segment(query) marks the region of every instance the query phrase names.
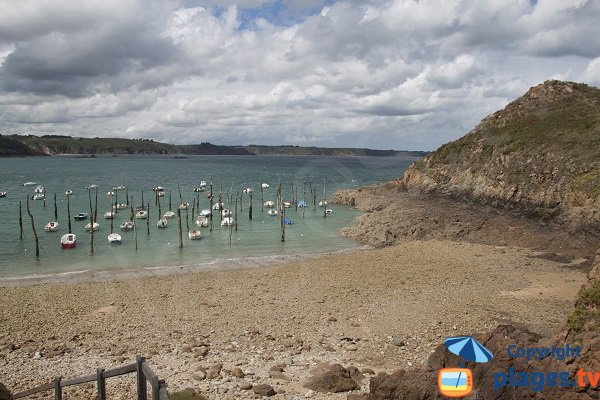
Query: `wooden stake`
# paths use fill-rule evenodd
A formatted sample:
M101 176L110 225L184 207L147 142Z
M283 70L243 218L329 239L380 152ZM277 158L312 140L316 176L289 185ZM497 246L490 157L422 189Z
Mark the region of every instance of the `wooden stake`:
M144 191L142 188L141 193L141 202L143 208L144 203L145 205L144 200Z
M36 257L39 257L39 243L37 234L34 221L34 218L30 210L29 201L29 197L27 197L27 211L31 220L32 228L35 240L36 250Z
M156 197L158 198L158 219L160 220L162 216L161 206L160 197L161 196ZM148 216L149 218L149 215Z
M172 192L173 191L169 190L169 211L172 211Z
M137 224L135 218L132 217L134 231L134 237L135 249L137 253L138 247L137 226ZM131 199L131 211L133 217L134 214L134 205L133 196Z
M58 223L58 217L57 202L56 191L54 194L54 218Z
M213 205L213 184L211 180L210 187L210 230L212 233L213 227L213 212L214 214Z
M95 191L95 203L94 216L94 220L97 220L98 204L98 189L96 186Z
M89 215L90 221L90 251L90 255L94 255L94 211L92 206L91 193L91 192L88 188L88 194L90 213L90 217Z
M252 220L253 216L252 214L253 208L252 192L250 192L249 195L249 220Z
M185 211L186 213L186 228L189 233L189 213L188 211L189 207L186 207Z
M128 187L126 187L126 205L129 206L129 198L128 191Z
M324 177L323 190L323 207L324 211L323 216L325 219L327 215L326 194L326 177Z
M261 189L261 210L264 210L264 189L261 182L260 184L259 182Z
M237 233L238 228L237 217L238 199L238 197L236 194L235 208L234 213L234 218L235 230Z
M178 219L178 227L179 243L179 247L180 249L183 248L182 230L181 217L181 209L178 208L178 213L177 211Z
M147 206L147 210L146 210L148 214L146 219L147 235L148 237L150 234L150 224L149 226L150 220L150 204L148 201Z
M71 220L70 207L70 196L67 196L67 202L68 220L68 233L71 234L72 232Z
M23 229L22 210L22 203L23 202L19 201L19 217L20 235L20 240L23 240Z

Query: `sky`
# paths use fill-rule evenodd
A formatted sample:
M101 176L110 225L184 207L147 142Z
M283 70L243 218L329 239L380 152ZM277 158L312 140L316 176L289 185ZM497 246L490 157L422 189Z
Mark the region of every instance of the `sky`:
M430 150L464 135L483 118L547 79L560 79L600 86L600 0L439 0L243 0L166 0L0 0L0 134L56 134L76 136L144 138L171 143L259 144Z

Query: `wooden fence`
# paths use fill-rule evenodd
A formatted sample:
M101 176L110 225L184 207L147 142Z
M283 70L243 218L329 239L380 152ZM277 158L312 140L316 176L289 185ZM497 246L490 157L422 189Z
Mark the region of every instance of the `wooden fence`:
M96 373L69 379L55 378L53 382L30 389L13 395L14 400L38 393L51 390L54 390L54 400L62 400L63 392L63 388L69 386L78 385L91 382L96 382L97 388L97 400L106 400L106 379L113 377L134 373L137 375L137 400L147 400L147 391L149 382L152 390L152 400L169 400L169 396L166 387L165 381L157 378L157 376L147 363L144 357L137 356L136 362L117 368L111 370L97 369Z

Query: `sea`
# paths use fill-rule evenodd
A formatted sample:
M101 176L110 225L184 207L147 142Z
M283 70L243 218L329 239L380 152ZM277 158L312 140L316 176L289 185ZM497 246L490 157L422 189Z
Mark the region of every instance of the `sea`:
M109 155L86 159L68 154L48 157L0 158L0 190L8 194L0 200L0 285L29 280L75 275L134 273L144 271L187 269L210 269L219 266L237 266L260 265L276 260L309 256L358 248L360 244L339 234L341 228L353 225L355 219L360 213L348 206L330 204L331 213L324 219L323 208L314 205L312 191L316 192L317 203L339 189L360 187L399 178L415 158L408 157L256 156L191 156L176 158L171 155ZM216 203L220 193L227 209L235 210L235 200L228 203L229 196L238 199L237 229L222 228L218 212L214 213L213 228L201 228L202 240L189 240L187 230L197 228L195 223L199 210L192 216L192 204L199 195L200 210L210 208L210 202L205 195L211 182ZM284 200L291 202L295 192L299 201L304 199L307 204L305 209L292 206L286 210L286 216L294 223L285 227L285 242L281 240L282 232L278 218L268 215L261 201L275 201L280 184ZM159 199L162 215L170 209L176 213L181 201L190 203L188 211L182 210L183 249L179 247L177 217L170 219L167 228L158 229L159 209L153 187L165 187L165 196ZM75 221L72 217L81 212L90 213L90 196L94 207L96 199L96 189L85 189L91 185L98 185L98 222L101 228L94 234L93 253L90 233L84 231L88 221ZM134 231L120 231L121 223L131 219L131 205L137 207L142 204L142 191L144 204L149 204L149 224L144 220L136 219L137 249ZM35 186L23 186L28 181L44 186L45 200L28 200L39 240L40 256L36 257L32 222L27 212L27 201L34 193ZM112 230L122 235L122 245L108 243L107 236L111 231L111 220L103 218L115 202L126 203L129 198L129 208L118 211L113 220ZM77 246L73 249L61 249L60 239L68 230L67 189L72 191L69 201L72 231L77 236ZM45 232L44 226L55 219L55 193L59 227L57 232ZM243 193L244 188L252 188L253 219L249 219L249 196ZM199 194L193 191L203 180L207 182L206 191ZM23 238L20 240L19 203L22 210ZM106 195L120 185L127 189L116 191L116 198ZM261 194L262 182L269 185Z

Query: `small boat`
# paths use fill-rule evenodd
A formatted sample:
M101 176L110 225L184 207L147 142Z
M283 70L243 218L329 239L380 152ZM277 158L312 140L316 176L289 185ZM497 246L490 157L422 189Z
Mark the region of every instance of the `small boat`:
M197 218L196 223L198 227L207 227L209 224L209 220L206 216L202 216L202 215Z
M154 191L157 192L162 192L166 189L165 188L161 186L158 186L151 189Z
M100 187L96 184L94 184L87 186L86 189L91 190L89 189L94 189Z
M271 209L268 211L268 215L273 216L277 216L278 214L278 213L275 209Z
M0 198L3 197L5 197L7 194L7 192L0 192Z
M179 209L184 210L188 209L189 207L189 203L185 202L186 203L183 203L179 205Z
M110 192L107 192L107 196L109 197L113 197L115 194L116 193L112 191L108 191Z
M245 188L244 190L243 188L243 193L246 194L252 193L253 191L253 189L251 188Z
M262 183L261 186L263 188L269 188L269 184L267 183Z
M44 192L44 187L42 185L38 185L34 190L34 194L35 193L43 194Z
M228 218L224 218L221 222L221 226L229 226L234 224L234 221L232 217L226 217Z
M107 238L108 238L109 243L114 244L121 244L121 235L120 235L116 233L111 233L113 234L109 234Z
M160 191L156 192L157 196L159 197L163 197L165 196L165 192L163 191Z
M116 214L112 211L109 211L105 213L104 216L105 219L113 219L115 215Z
M326 209L326 211L325 211L327 215L329 215L333 213L333 210L331 209Z
M120 225L120 229L123 231L129 231L133 230L135 225L133 221L125 221Z
M194 192L203 192L205 191L205 187L196 187L198 188L194 188L193 191Z
M148 212L145 210L140 210L142 211L138 211L135 215L135 218L140 219L144 219L148 218Z
M209 217L212 213L210 209L205 209L201 210L200 214L199 214L200 216Z
M39 193L34 195L30 198L33 200L43 200L45 199L45 195Z
M24 185L22 186L34 186L38 184L35 182L26 182L22 184Z
M127 205L123 203L119 203L117 204L112 206L114 211L114 209L121 210L127 208Z
M222 211L221 209L221 213L222 217L228 217L232 216L232 215L231 211L227 209L223 209Z
M222 209L223 205L223 203L215 203L212 208L214 209L212 210L218 210Z
M157 227L160 228L166 228L168 224L168 220L165 218L163 218L158 221L157 222Z
M86 220L88 217L88 213L84 212L83 212L74 216L74 219L77 220Z
M189 231L188 234L189 239L194 240L202 239L201 238L201 231L198 229L193 229Z
M167 211L163 216L163 218L173 218L175 215L176 214L172 211Z
M268 208L272 208L276 205L275 204L274 202L269 200L269 201L264 202L264 207Z
M119 191L126 190L126 187L121 185L122 186L119 186L113 187L113 191Z
M207 186L207 182L203 180L200 182L200 187L205 187Z
M327 201L320 201L318 204L319 207L327 206L328 202L327 204Z
M285 208L289 208L291 207L291 203L289 202L283 202L284 209Z
M69 189L65 191L65 195L70 196L73 194L73 191Z
M284 224L288 225L292 225L295 223L292 220L286 217L285 219L284 217Z
M100 227L100 225L98 223L94 222L93 226L93 230L96 231L98 231ZM85 229L86 231L90 232L91 226L92 226L91 223L87 223L89 224L86 224Z
M59 224L58 222L53 221L48 223L47 223L44 228L46 232L54 232L58 230Z
M76 235L72 234L66 234L61 237L61 247L64 249L75 248L76 246Z
M306 202L303 200L302 200L298 202L298 207L301 208L306 208L307 206Z

